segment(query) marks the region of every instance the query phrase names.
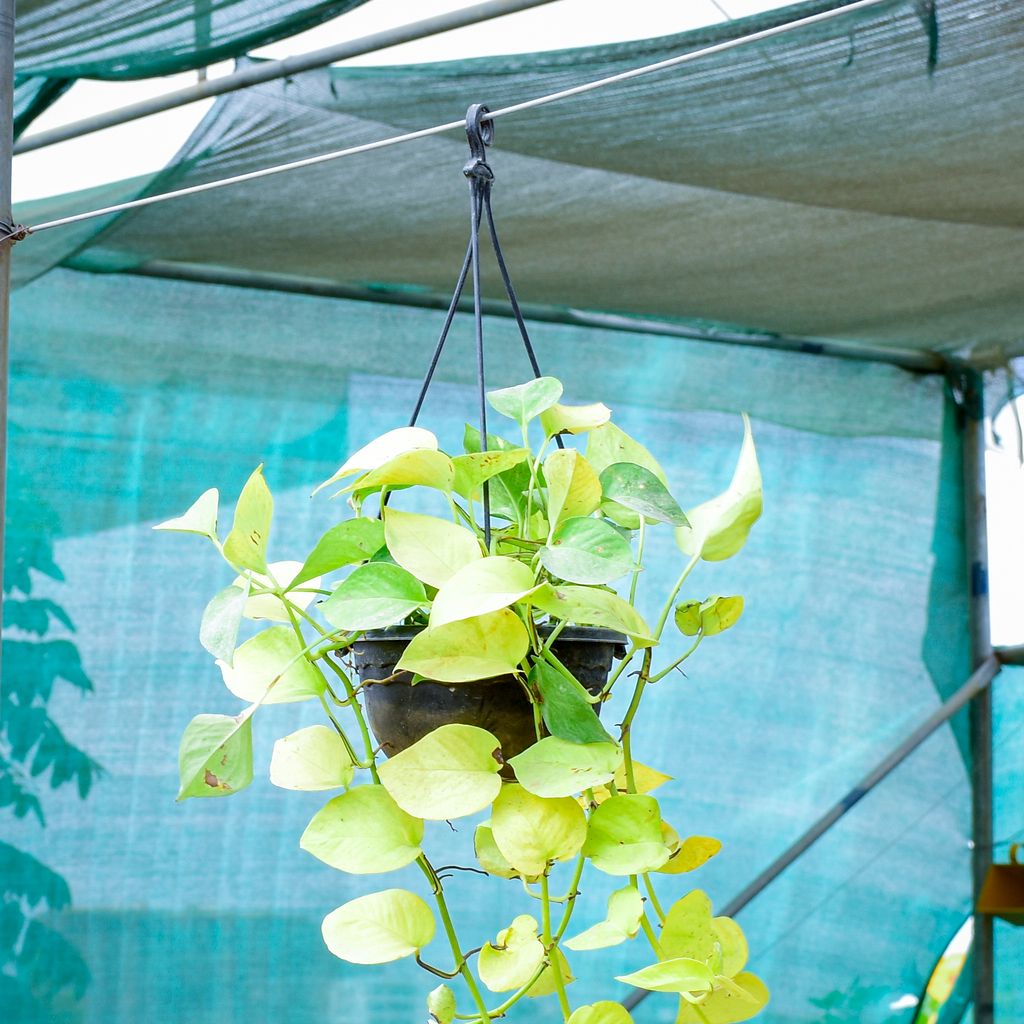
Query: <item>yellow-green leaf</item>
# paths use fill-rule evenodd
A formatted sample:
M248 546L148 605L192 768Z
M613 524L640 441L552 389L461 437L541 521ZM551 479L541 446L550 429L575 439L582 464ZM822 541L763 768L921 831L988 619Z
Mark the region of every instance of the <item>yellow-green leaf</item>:
M482 484L497 475L515 467L525 461L531 455L528 448L514 448L502 450L489 450L485 452L474 452L455 457L452 461L455 473L453 489L457 493L468 500L482 500Z
M398 669L417 673L427 679L449 682L466 682L490 678L516 672L529 647L529 636L521 620L508 608L486 614L426 629L411 640L397 666Z
M456 1010L456 1000L453 990L442 983L429 993L427 999L427 1008L436 1024L452 1024Z
M460 569L483 556L480 543L472 532L460 526L435 517L405 512L388 508L385 513L384 526L388 550L396 562L426 584L439 589Z
M298 638L291 628L284 626L275 626L264 630L240 646L234 653L233 666L218 662L226 687L236 696L252 703L274 704L300 701L319 696L325 690L325 681L321 671L303 655Z
M417 578L400 566L386 562L371 562L356 568L328 598L321 607L322 614L333 627L350 631L358 631L382 628L401 622L413 612L428 603L424 586Z
M289 586L296 587L324 576L345 566L362 562L374 555L385 543L383 523L378 520L360 517L338 523L323 534Z
M690 958L704 962L710 960L714 952L716 936L712 923L712 906L709 897L702 890L694 890L673 904L667 913L660 940L664 955L669 958Z
M570 1016L567 1024L633 1024L633 1019L629 1013L620 1003L608 1001L600 1001L593 1004L578 1007Z
M478 861L482 869L492 876L508 879L519 877L519 872L511 866L498 848L494 838L490 821L477 825L474 835L474 850Z
M630 543L615 527L605 520L588 517L575 517L564 521L553 531L547 545L540 552L541 563L553 577L572 583L592 585L607 584L631 571L635 563Z
M670 859L657 871L667 874L676 874L687 873L700 867L720 851L722 845L720 841L711 837L699 836L690 836L683 842L672 827L663 821L663 839L670 852Z
M516 989L527 983L544 961L544 947L538 937L538 922L530 915L520 915L513 920L511 925L498 933L495 944L486 943L479 953L478 970L480 979L491 992L502 992Z
M557 618L564 619L578 625L600 626L626 633L638 647L648 647L658 643L651 634L650 628L636 609L616 594L603 590L585 586L559 585L539 590L531 599L531 604Z
M204 492L189 508L182 516L167 520L153 527L154 530L191 533L207 537L217 543L217 529L219 494L215 487Z
M549 862L569 860L578 853L586 837L587 827L586 817L580 806L570 798L547 799L536 796L517 784L504 784L494 803L491 825L494 840L505 860L520 874L529 877L544 875Z
M300 847L332 867L354 874L380 873L400 869L420 856L424 829L423 821L404 812L381 785L358 786L329 801L312 819L300 839Z
M328 914L322 925L322 934L330 952L341 959L358 964L378 964L393 961L416 953L432 940L435 929L434 918L427 904L416 894L401 889L390 889L354 899Z
M454 469L451 459L443 453L427 449L419 449L402 453L375 469L358 477L339 493L354 492L360 495L365 495L383 487L396 488L420 485L451 493L454 482Z
M752 436L749 418L743 414L744 437L740 455L731 483L723 493L687 512L689 525L676 529L676 540L682 551L691 556L699 554L704 559L710 561L724 560L735 554L744 546L752 526L761 515L763 506L762 480Z
M668 860L669 852L662 840L660 811L656 799L648 795L620 794L605 801L592 813L589 823L587 840L582 850L598 869L611 875L632 875L656 870Z
M629 462L611 464L600 473L600 484L604 498L633 511L649 520L668 523L675 526L687 526L687 518L664 484L651 471Z
M705 637L718 634L732 627L741 617L744 607L744 601L741 595L724 597L713 595L702 601L688 601L675 606L675 621L678 628L684 635L693 636L701 631Z
M586 454L588 460L599 475L609 466L618 463L632 463L650 471L664 486L668 484L667 476L657 461L646 448L623 431L613 423L609 422L590 432L587 439ZM614 502L604 501L601 507L603 512L624 527L635 530L639 527L640 517L634 512Z
M270 782L280 788L303 791L319 791L348 786L354 777L354 764L337 731L322 725L313 725L291 733L275 742L270 767Z
M634 780L637 793L644 794L654 790L673 778L634 759L632 763ZM624 763L616 772L614 782L616 789L623 792L627 791L627 781ZM600 804L612 796L611 791L606 785L593 788L595 803Z
M273 499L264 479L261 464L251 475L244 486L236 505L232 528L224 543L223 552L225 558L231 565L263 573L267 573L266 551L273 511Z
M677 1024L738 1024L755 1016L769 1003L769 992L762 980L753 974L744 972L731 979L716 979L716 984L722 985L700 1003L699 1009L682 999Z
M554 529L562 521L570 518L588 516L599 507L602 495L601 485L597 474L584 457L577 450L567 448L553 451L544 462L544 474L548 489L547 516L550 528Z
M746 964L749 955L747 941L740 925L734 919L724 916L712 918L712 927L718 943L721 957L721 965L718 970L719 974L729 977L735 977Z
M578 743L551 736L543 738L509 761L519 781L525 789L538 796L550 798L568 797L585 789L611 781L622 759L622 750L614 742Z
M449 724L436 729L380 766L379 771L381 782L397 803L407 813L430 820L452 819L474 813L492 802L501 788L500 770L502 763L499 741L489 732L477 727L461 724Z
M550 437L560 433L580 434L592 430L605 424L609 421L611 413L607 406L600 403L577 406L564 405L556 403L541 414L541 423L546 435Z
M565 943L567 948L579 951L605 948L617 945L634 937L639 930L641 918L644 911L642 898L634 886L629 885L612 893L608 901L606 918Z
M301 568L301 563L293 561L282 561L269 564L267 573L252 572L236 577L232 585L237 587L249 589L250 582L266 587L276 587L285 585ZM291 621L286 607L280 599L272 594L256 594L249 597L244 606L244 617L255 620L268 620L287 623ZM286 592L287 599L294 605L304 610L309 606L317 595L312 591L320 585L319 578L313 578L302 592Z
M180 786L177 801L193 797L216 797L230 795L248 786L253 779L252 720L253 707L238 716L204 714L196 716L185 729L179 749L179 768Z
M345 463L329 478L322 483L313 491L314 495L320 490L347 476L374 470L404 452L415 450L438 450L437 438L429 431L419 427L404 427L389 431L365 445L347 459Z
M487 400L496 411L514 420L524 428L531 420L557 402L562 393L562 385L556 378L543 376L512 387L487 392Z
M624 976L617 976L617 980L635 987L658 992L695 993L710 992L714 983L714 975L710 968L696 960L688 958L675 958L653 964L638 971Z
M438 590L431 607L430 626L434 628L456 621L479 616L507 607L524 599L536 589L536 581L530 568L518 560L504 556L492 556L471 562L458 571Z
M549 964L543 971L538 979L527 993L527 997L532 999L552 994L558 989L553 967ZM560 948L556 947L552 950L551 958L557 958L560 967L563 984L567 986L575 980L568 962L564 954Z

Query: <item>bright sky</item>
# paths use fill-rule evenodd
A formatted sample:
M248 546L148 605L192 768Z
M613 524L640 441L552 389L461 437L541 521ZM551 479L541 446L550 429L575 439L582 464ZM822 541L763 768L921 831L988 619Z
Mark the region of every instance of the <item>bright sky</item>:
M661 36L782 6L791 0L672 0L559 0L548 5L354 59L351 64L395 64L552 49ZM205 101L14 158L13 190L15 202L76 190L155 170L167 164L212 103ZM1007 440L1005 450L990 450L988 460L993 638L997 644L1024 643L1024 533L1020 529L1020 509L1024 508L1024 472L1017 461L1009 412L996 425ZM253 52L259 56L278 59L357 38L469 5L470 0L370 0L366 4L313 30ZM33 124L39 130L73 121L193 83L197 75L188 74L130 83L79 82ZM232 71L230 63L209 68L211 78Z

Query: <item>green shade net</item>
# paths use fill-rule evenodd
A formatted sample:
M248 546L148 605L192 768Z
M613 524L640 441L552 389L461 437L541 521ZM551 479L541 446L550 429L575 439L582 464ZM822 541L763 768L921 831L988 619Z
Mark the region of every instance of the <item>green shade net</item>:
M913 4L895 3L499 120L492 158L499 223L519 290L531 301L548 305L707 321L790 335L850 340L875 346L962 353L984 364L1024 351L1019 325L1024 312L1018 269L1024 257L1024 212L1018 169L1024 162L1024 136L1015 129L1023 83L1024 7L988 0L948 0L942 4L939 64L929 71L929 38ZM68 249L69 265L99 270L182 263L383 289L447 293L464 248L468 205L461 169L467 154L461 131L135 211L116 220L89 245ZM485 101L494 109L832 6L816 2L686 35L569 51L405 67L325 69L224 97L213 108L153 190L183 187L458 119L471 101ZM15 278L24 282L52 264L31 237L15 251ZM29 208L18 215L29 224L46 216Z
M17 135L76 78L135 79L164 75L204 67L315 26L362 4L363 0L117 0L18 0L16 7L16 56L15 127Z
M277 497L271 557L294 557L343 512L310 490L354 447L407 419L442 315L429 310L58 269L15 295L12 334L12 484L20 498L7 526L12 551L38 536L31 598L59 603L77 631L55 620L43 638L8 629L7 640L65 639L73 645L95 691L84 699L67 684L54 685L46 710L72 743L105 770L84 803L72 785L43 793L47 824L8 817L5 838L68 880L73 904L42 919L74 951L48 961L62 987L31 1024L138 1020L338 1022L419 1020L432 980L407 963L360 970L333 959L321 944L319 920L356 894L397 884L422 891L420 877L354 878L332 871L297 848L298 835L325 797L276 791L265 779L273 739L318 719L313 706L283 705L261 711L256 724L257 782L235 798L175 805L177 739L193 713L238 710L195 635L203 603L232 575L201 539L152 533L151 524L183 509L208 485L222 488L226 523L234 494L260 460ZM661 797L666 818L684 832L720 836L724 852L677 888L705 887L721 907L936 705L966 667L960 511L949 499L959 446L940 380L885 366L537 323L532 330L543 369L567 381L569 401L605 400L623 427L649 443L686 506L724 487L740 444L740 409L751 412L765 479L766 511L740 558L697 570L687 594L743 593L748 611L730 637L704 645L686 673L654 687L633 747L679 781ZM969 780L953 729L943 728L740 916L751 939L752 963L773 988L765 1024L822 1021L822 1003L842 1006L850 1021L912 1021L912 1011L891 1006L922 989L933 962L969 909ZM470 326L460 317L421 419L453 447L475 406ZM448 890L461 934L474 946L533 905L518 885L459 873ZM612 977L647 961L636 943L572 957L574 1004L627 994ZM499 387L525 378L529 369L513 322L486 322L490 383ZM652 529L641 603L646 615L680 569L680 556L667 532ZM429 829L428 852L440 863L472 864L471 822ZM573 926L594 924L616 879L593 875ZM654 995L636 1012L639 1024L675 1020L672 998ZM75 956L92 978L78 1001L67 968ZM557 1007L531 1003L524 1019L555 1023ZM610 722L622 719L622 695L606 710Z

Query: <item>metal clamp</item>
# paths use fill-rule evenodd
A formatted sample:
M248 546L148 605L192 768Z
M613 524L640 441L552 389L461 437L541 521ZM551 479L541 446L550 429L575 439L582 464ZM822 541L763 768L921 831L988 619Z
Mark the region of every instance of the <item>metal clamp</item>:
M492 144L494 137L494 121L488 117L489 109L485 104L476 103L469 106L466 116L466 132L471 155L470 159L463 168L464 176L483 182L492 182L494 178L493 172L486 160L486 147Z

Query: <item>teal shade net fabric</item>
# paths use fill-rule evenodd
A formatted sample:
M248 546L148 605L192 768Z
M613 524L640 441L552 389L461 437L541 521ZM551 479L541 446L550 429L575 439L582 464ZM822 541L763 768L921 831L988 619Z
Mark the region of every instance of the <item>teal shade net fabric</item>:
M948 0L941 5L939 64L929 70L930 39L913 3L889 4L545 107L522 111L496 121L495 200L514 278L526 299L551 306L696 320L804 338L832 338L885 348L960 353L986 366L1023 351L1018 325L1024 312L1017 270L1024 256L1024 213L1018 179L1024 147L1015 116L1024 87L1024 8L992 0ZM463 133L456 132L138 210L116 218L88 243L68 244L63 263L81 269L124 269L161 263L163 273L183 264L410 293L447 293L464 246L467 192L459 172L466 155ZM221 98L150 191L184 187L459 119L470 102L483 101L495 109L837 5L815 2L681 36L574 50L403 67L325 69ZM42 235L19 244L13 269L20 284L49 268L58 252L38 248ZM45 209L18 210L25 224L47 219ZM89 209L87 198L65 197L67 209Z
M295 557L344 511L310 490L359 445L408 418L442 315L420 309L58 269L16 293L12 325L12 486L19 497L6 528L10 550L25 550L30 595L13 579L7 604L48 599L64 611L42 637L11 626L4 639L71 644L93 691L55 682L45 704L66 740L103 771L86 794L37 778L47 822L6 814L4 839L67 880L72 906L40 918L67 946L48 968L80 962L86 974L42 978L18 1021L52 1024L138 1020L339 1022L420 1019L432 980L408 964L356 969L323 948L318 923L328 911L361 893L395 884L423 891L418 873L366 879L334 872L298 848L298 836L325 796L277 791L265 778L273 740L319 718L309 704L264 708L255 722L257 781L229 800L175 803L177 740L193 713L239 710L195 636L202 606L232 575L200 538L153 534L151 525L182 510L208 485L222 488L227 521L233 496L259 461L276 495L271 557ZM941 701L966 659L960 512L946 497L959 446L941 379L884 366L656 337L538 324L532 328L542 368L566 381L569 401L604 400L623 428L650 444L685 506L717 493L728 481L741 437L740 410L751 413L765 480L766 510L741 557L695 573L687 594L743 593L748 610L730 637L704 645L686 674L659 683L633 741L647 761L677 778L659 793L665 815L681 832L719 836L725 850L677 888L705 887L720 908ZM740 916L751 942L751 965L773 989L765 1024L821 1021L824 1005L844 1007L845 1021L912 1022L906 996L920 994L936 957L969 911L969 775L953 729L943 728ZM421 420L453 448L475 407L470 326L459 320ZM478 946L516 914L535 911L518 884L460 874L447 885L461 934ZM635 943L572 957L574 1004L627 994L612 978L647 961ZM530 375L514 323L486 321L490 385L514 384ZM681 565L672 538L653 531L641 607L648 614ZM440 863L472 864L471 822L428 830L427 852ZM573 927L593 925L617 879L589 876ZM673 999L654 994L636 1011L639 1024L675 1020ZM558 1009L533 1003L527 1019L555 1022ZM606 710L610 722L622 718L621 696Z
M90 0L70 3L65 0L18 0L16 7L16 61L15 126L17 135L76 78L135 79L158 76L199 68L246 53L252 49L306 30L362 4L365 0L153 0Z

